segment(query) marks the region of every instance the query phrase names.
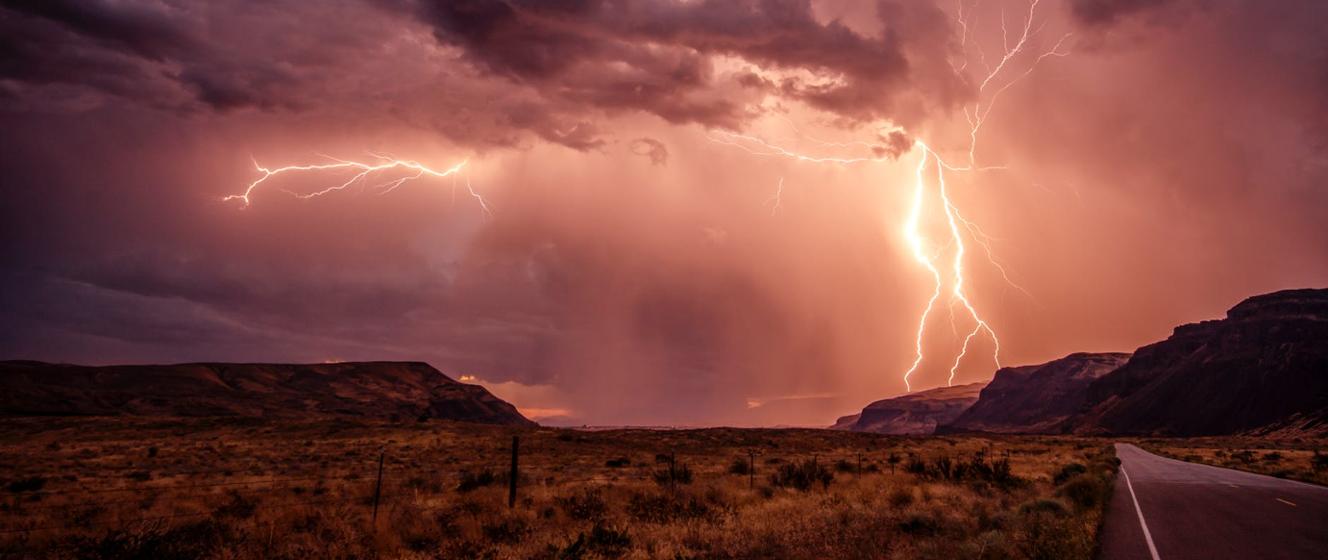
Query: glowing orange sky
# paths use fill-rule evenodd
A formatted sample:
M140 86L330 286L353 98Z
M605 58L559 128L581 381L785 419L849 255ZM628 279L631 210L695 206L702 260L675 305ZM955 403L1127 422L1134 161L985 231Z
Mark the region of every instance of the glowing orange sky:
M513 2L399 2L316 6L284 1L254 6L124 5L68 2L0 8L0 24L14 45L0 75L5 130L0 357L91 363L206 361L426 360L455 377L468 374L536 417L577 424L829 424L836 416L904 390L919 315L934 287L904 236L923 140L949 163L966 161L982 60L1002 52L1001 11L1013 38L1029 2L708 2ZM1000 337L1002 364L1032 364L1076 351L1127 350L1164 337L1179 323L1212 318L1254 292L1328 284L1328 137L1326 12L1317 2L1187 1L1042 0L1031 54L1049 52L1065 35L1067 57L1048 59L1004 92L980 132L978 163L1004 169L945 175L954 205L985 233L1010 282L967 233L966 293ZM411 169L308 200L290 196L340 185L354 174L332 171L271 176L245 205L225 200L264 176L254 168L329 163L322 155L372 163L376 153L458 173L381 187ZM913 388L942 386L972 322L946 292L937 300ZM744 134L819 157L880 159L844 165L761 155L715 139ZM947 270L953 252L928 169L928 209L919 223ZM979 335L956 372L955 384L987 379L993 373L991 338ZM957 23L957 6L970 10L967 31Z

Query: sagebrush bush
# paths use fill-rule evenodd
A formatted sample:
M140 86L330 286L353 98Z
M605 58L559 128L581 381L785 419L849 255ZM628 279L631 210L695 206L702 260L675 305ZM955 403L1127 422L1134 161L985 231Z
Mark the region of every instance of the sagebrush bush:
M499 478L491 469L483 469L474 471L465 470L461 471L458 483L456 488L458 492L468 492L495 484Z
M1057 471L1053 478L1053 484L1060 485L1074 476L1087 472L1087 466L1076 462L1067 464Z
M748 475L751 471L751 466L747 457L735 457L729 465L728 470L729 474L742 475Z
M1056 495L1066 498L1080 511L1098 507L1106 502L1111 492L1111 484L1109 480L1097 475L1089 474L1080 474L1070 479L1056 489Z
M685 464L671 464L652 473L653 480L658 484L664 486L669 486L679 484L685 485L692 483L693 473L689 466Z
M555 501L565 514L572 519L579 520L598 520L604 517L608 509L600 491L594 488L575 493L569 496L555 498Z
M802 491L808 490L815 484L819 484L826 489L834 479L834 474L814 460L810 459L799 462L781 465L769 478L771 485L781 487L790 487Z

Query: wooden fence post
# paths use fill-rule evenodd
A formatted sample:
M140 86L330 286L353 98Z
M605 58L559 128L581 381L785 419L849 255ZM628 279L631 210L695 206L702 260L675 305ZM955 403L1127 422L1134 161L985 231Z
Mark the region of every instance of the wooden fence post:
M375 532L377 528L376 520L380 501L385 452L381 452L378 464L377 480L375 486L373 502L373 509L371 519Z
M513 508L515 504L516 499L518 472L518 458L519 436L513 436L511 454L511 464L509 476L509 497L508 495L509 508Z
M754 451L749 450L749 462L748 466L749 474L749 489L754 489L754 473L755 469L754 460Z

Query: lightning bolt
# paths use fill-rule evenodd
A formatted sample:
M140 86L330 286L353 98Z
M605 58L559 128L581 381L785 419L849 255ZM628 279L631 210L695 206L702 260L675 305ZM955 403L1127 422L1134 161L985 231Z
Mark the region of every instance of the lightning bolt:
M954 308L961 307L972 324L951 364L946 385L952 385L974 339L985 334L993 343L992 361L1000 368L1001 342L995 330L973 302L968 291L965 264L968 251L964 238L969 237L982 248L988 260L1006 282L1027 295L1027 291L1010 280L1008 273L995 257L990 238L976 224L964 217L948 191L946 172L981 172L1006 169L1002 166L979 165L977 156L980 133L1002 94L1029 74L1046 58L1069 56L1064 46L1071 35L1065 34L1049 49L1036 54L1026 66L1007 78L1022 54L1029 51L1031 42L1041 29L1034 24L1041 0L1030 0L1027 11L1012 43L1003 10L1001 14L1002 54L994 66L990 66L981 43L969 37L973 26L968 20L978 6L976 1L969 7L959 0L955 17L959 29L961 49L964 54L962 64L949 63L953 71L961 76L970 65L968 54L971 44L985 73L978 76L976 101L962 108L968 128L967 164L951 165L921 139L915 139L913 150L919 152L910 207L903 224L903 235L912 257L931 277L933 288L918 319L914 343L915 357L902 377L908 392L912 390L911 378L925 360L924 341L937 302L945 290L948 275L952 326ZM849 165L888 161L886 155L861 156L823 155L804 153L756 136L729 131L713 131L706 134L710 141L735 147L757 156L780 157L811 164ZM921 225L929 189L927 178L929 165L935 168L935 196L939 199L940 215L944 217L948 238L944 247L932 249ZM801 138L829 148L872 147L866 142L827 142L801 134L790 122L790 128ZM951 254L947 273L943 273L940 259L947 251Z
M784 178L782 176L777 183L777 187L774 194L765 203L771 206L771 215L774 216L782 205L782 194L784 182Z
M395 170L404 171L408 174L367 187L381 194L391 193L405 183L426 177L444 178L456 175L464 169L469 160L464 160L448 168L434 169L417 161L397 159L383 154L370 153L377 163L370 163L340 159L329 156L322 156L332 162L319 164L290 165L270 169L254 161L254 167L261 175L247 186L243 192L223 197L222 201L240 201L242 207L251 207L253 193L276 176L303 172L354 171L353 175L343 182L313 192L299 193L283 189L287 193L299 199L311 199L347 189L359 184L364 185L371 176ZM487 201L474 190L467 175L466 184L468 190L486 213L491 213Z
M916 261L930 272L934 280L934 289L919 320L915 342L915 359L903 376L907 391L911 392L910 377L918 368L923 360L923 340L926 330L927 321L937 300L941 294L943 282L940 272L933 262L934 258L926 253L924 246L925 240L920 231L920 224L926 187L924 175L930 151L924 144L916 171L916 179L910 211L904 225L904 235L913 256Z

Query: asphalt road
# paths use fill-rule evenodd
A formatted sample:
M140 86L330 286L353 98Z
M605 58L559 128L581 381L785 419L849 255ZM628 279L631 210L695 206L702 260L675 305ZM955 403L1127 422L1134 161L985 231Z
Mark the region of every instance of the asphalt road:
M1266 559L1328 559L1328 488L1255 474L1163 458L1128 444L1116 444L1116 452L1122 463L1102 531L1100 560Z

